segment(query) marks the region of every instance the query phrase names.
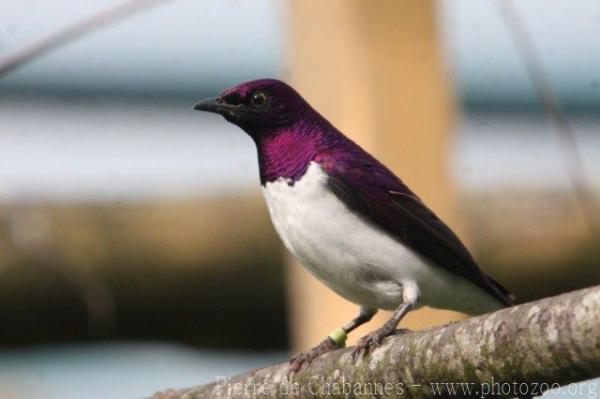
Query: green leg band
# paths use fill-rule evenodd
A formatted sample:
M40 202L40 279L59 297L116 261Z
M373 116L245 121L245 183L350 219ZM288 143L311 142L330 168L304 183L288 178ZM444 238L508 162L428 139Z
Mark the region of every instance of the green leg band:
M347 334L345 330L341 327L339 327L331 333L329 335L330 338L335 342L338 347L345 347L346 340L347 338Z

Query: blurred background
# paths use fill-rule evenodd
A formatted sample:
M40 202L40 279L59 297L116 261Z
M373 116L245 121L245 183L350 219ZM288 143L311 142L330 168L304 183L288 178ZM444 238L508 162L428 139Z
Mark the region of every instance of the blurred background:
M74 1L4 0L0 5L0 398L130 398L146 396L157 390L193 385L287 359L289 353L308 348L355 315L356 307L331 294L289 258L273 230L260 193L255 149L247 135L217 116L191 111L192 103L243 81L274 76L293 84L330 121L386 163L462 236L483 268L512 290L522 302L600 283L600 244L597 211L600 186L600 3L524 0L513 6L505 2L403 0L377 2L269 0ZM410 315L403 326L418 329L466 317L452 312L424 309ZM1 65L42 48L48 37L65 42L8 70ZM558 99L562 111L546 107L538 86ZM351 343L381 322L387 315L382 315L352 336ZM55 35L77 25L70 35Z

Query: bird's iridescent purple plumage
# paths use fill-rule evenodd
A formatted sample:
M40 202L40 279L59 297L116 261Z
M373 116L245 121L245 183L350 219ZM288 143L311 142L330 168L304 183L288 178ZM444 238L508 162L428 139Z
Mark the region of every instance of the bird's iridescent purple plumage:
M317 163L327 175L327 185L348 208L433 263L471 281L506 305L512 304L512 297L506 289L482 272L458 237L396 176L386 167L340 132L316 111L293 89L285 83L270 78L246 83L225 91L221 96L238 96L243 99L260 89L269 93L272 103L257 116L246 116L246 120L237 122L253 139L257 145L262 185L284 178L291 186L303 177L311 162Z

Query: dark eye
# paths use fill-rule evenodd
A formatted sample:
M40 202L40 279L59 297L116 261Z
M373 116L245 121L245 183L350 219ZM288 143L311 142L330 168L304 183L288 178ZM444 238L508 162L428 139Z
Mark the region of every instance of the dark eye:
M251 95L250 103L251 102L252 107L260 107L267 103L267 99L268 101L267 95L263 92L256 92Z

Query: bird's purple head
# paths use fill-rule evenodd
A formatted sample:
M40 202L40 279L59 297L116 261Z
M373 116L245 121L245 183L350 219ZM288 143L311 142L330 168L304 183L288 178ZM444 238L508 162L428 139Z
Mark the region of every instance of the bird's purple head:
M221 115L230 122L237 125L253 137L290 127L295 124L310 107L305 101L292 87L281 81L273 79L259 79L261 80L250 81L226 90L216 97L206 99L195 104L194 109L216 113Z
M310 162L315 159L318 152L326 148L330 148L333 142L350 142L319 114L292 88L283 82L272 79L262 79L245 83L224 91L219 96L198 102L194 107L196 109L220 114L227 120L241 128L252 137L257 147L262 185L282 177L294 182L305 173Z

